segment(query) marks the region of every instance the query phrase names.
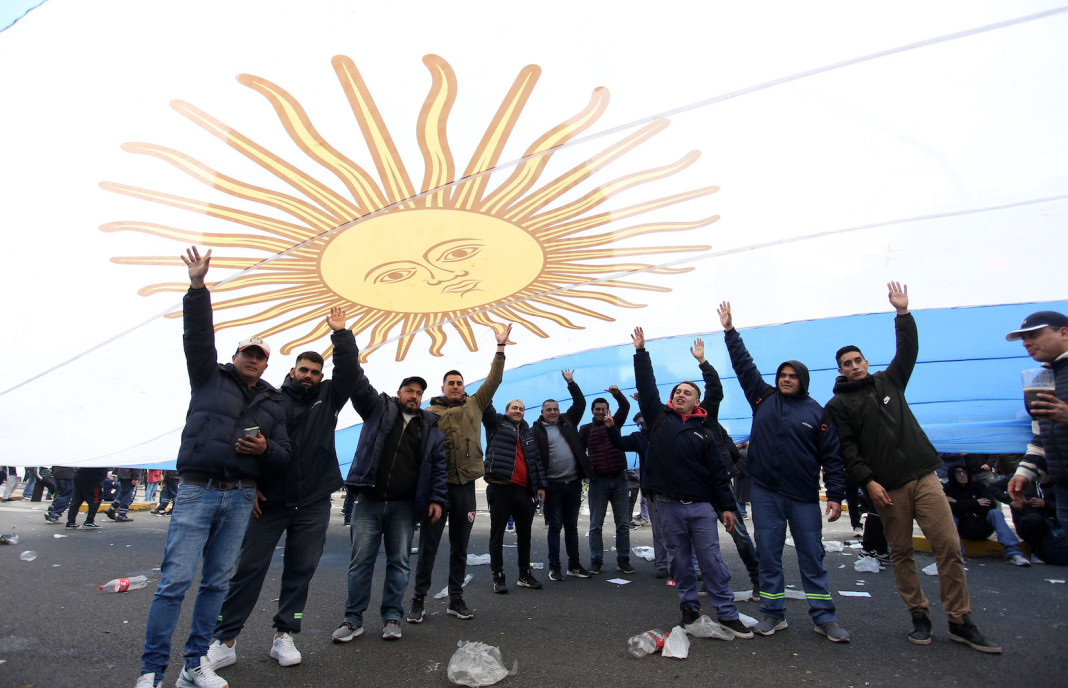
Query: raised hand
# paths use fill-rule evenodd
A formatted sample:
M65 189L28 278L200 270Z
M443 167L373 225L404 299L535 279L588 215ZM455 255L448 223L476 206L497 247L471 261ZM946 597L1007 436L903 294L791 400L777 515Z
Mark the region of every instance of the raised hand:
M605 389L604 391L608 392L614 396L619 390L618 385L611 385L610 387Z
M512 324L510 322L502 331L496 334L496 339L498 347L503 347L507 344L509 336L511 332L512 328Z
M699 363L705 362L704 351L704 343L702 338L696 338L690 349L690 352Z
M643 328L637 326L631 336L635 349L644 348L645 340Z
M326 317L326 322L333 331L339 331L346 328L346 311L344 308L336 306L331 308L330 314Z
M573 382L574 372L573 368L560 371L564 380L569 384Z
M199 289L205 286L204 278L208 270L211 256L210 248L202 258L196 246L192 246L186 250L186 255L180 256L187 266L191 287Z
M717 309L717 311L722 326L725 332L729 331L733 329L732 314L730 302L724 300Z
M895 307L898 315L907 314L909 301L908 297L907 286L897 282L888 282L887 287L889 292L888 296L890 304Z

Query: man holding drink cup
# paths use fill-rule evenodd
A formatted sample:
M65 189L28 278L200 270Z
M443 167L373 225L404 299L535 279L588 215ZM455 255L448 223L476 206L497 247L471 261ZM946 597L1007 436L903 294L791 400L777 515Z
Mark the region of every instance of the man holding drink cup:
M1028 316L1018 329L1005 335L1008 341L1020 340L1029 355L1044 366L1040 370L1024 372L1024 390L1026 407L1032 418L1034 436L1008 487L1009 495L1020 505L1027 500L1024 493L1030 482L1039 482L1049 473L1057 504L1057 516L1062 525L1068 523L1068 402L1068 316L1055 311L1041 311Z

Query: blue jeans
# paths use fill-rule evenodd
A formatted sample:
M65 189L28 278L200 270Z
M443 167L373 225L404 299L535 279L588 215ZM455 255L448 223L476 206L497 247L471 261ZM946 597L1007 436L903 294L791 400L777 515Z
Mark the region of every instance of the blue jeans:
M136 487L133 483L132 479L121 479L119 482L119 488L112 504L110 508L117 510L119 515L126 515L133 500L136 491Z
M550 569L561 567L560 548L560 533L563 528L566 553L568 557L567 569L580 567L577 524L581 499L581 480L577 479L567 482L549 482L546 490L545 511L548 521L548 556Z
M55 479L56 487L56 494L48 510L48 514L52 517L57 518L68 508L73 495L74 485L72 479L59 479Z
M696 576L692 561L695 554L702 573L710 604L715 609L716 617L725 620L737 619L739 615L729 583L731 576L728 568L722 560L719 544L717 515L711 504L706 502L695 502L688 504L657 501L656 512L667 549L671 576L675 581L680 601L680 607L700 609Z
M828 589L826 568L822 564L825 553L822 543L822 516L819 503L800 502L764 488L754 482L751 494L751 503L759 566L761 614L779 619L785 619L785 588L782 553L785 542L787 523L794 540L803 587L810 606L809 612L816 626L837 620L835 607Z
M615 539L617 564L629 563L630 542L629 535L629 492L626 474L622 471L618 476L612 477L592 476L589 481L590 525L589 541L591 565L595 568L602 568L604 553L602 530L608 506L611 502L616 531Z
M201 582L194 604L190 632L184 651L186 667L198 667L200 658L206 654L249 519L256 490L249 481L250 487L227 490L191 485L181 485L178 490L166 540L160 579L148 613L141 674L155 673L157 679L162 677L169 663L172 636L176 627L186 591L192 583L202 558Z
M154 498L160 482L147 482L145 485L145 502L152 502Z
M375 565L381 545L385 545L386 567L380 611L384 623L391 620L400 621L403 615L402 599L410 578L409 559L415 520L413 500L376 501L362 495L356 497L353 506L350 531L352 540L351 558L347 576L347 596L344 620L360 628L363 624L363 614L369 603L370 591Z
M997 540L1002 546L1003 554L1006 559L1016 555L1022 556L1019 540L1015 534L1005 521L1003 513L997 508L992 508L987 513L986 520L989 525L994 528Z

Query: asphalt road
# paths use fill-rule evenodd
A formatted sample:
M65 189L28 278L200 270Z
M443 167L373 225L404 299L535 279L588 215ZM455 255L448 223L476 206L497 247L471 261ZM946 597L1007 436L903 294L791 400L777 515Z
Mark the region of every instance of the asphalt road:
M515 548L504 550L510 593L491 594L489 566L468 567L474 576L464 595L477 616L468 622L445 616L445 600L428 600L426 621L420 625L403 624L404 637L396 642L381 641L379 611L382 561L377 569L365 635L346 645L332 645L329 635L342 619L349 540L335 500L333 523L296 642L304 657L301 665L284 669L268 657L282 555L278 551L259 603L237 643L238 663L219 672L236 687L359 686L448 686L447 663L460 640L477 640L499 647L507 665L518 659L518 672L498 685L524 687L623 684L630 686L985 686L1017 681L1030 686L1068 686L1068 586L1045 580L1068 578L1066 568L1046 566L1019 569L992 558L968 559L973 616L982 631L1005 646L1003 656L985 655L948 640L939 610L937 577L922 577L935 613L935 643L925 647L908 643L909 616L894 587L891 571L857 574L852 554L828 553L826 563L841 624L852 632L853 643L837 646L813 632L804 601L787 601L789 629L771 637L729 641L693 639L688 659L632 658L624 652L627 638L654 626L668 631L679 619L677 593L654 576L653 564L634 558L638 571L626 586L609 583L611 575L549 583L546 570L538 571L544 590L515 589ZM100 531L71 531L44 523L42 504L8 503L0 506L0 533L18 533L19 545L0 547L0 687L132 686L138 676L146 615L154 586L120 595L98 591L97 586L114 577L144 574L157 579L168 520L135 511L133 523L117 524L103 519ZM166 686L175 684L195 586L183 607ZM472 553L486 553L489 517L479 513L472 537ZM723 554L739 585L748 578L729 538ZM533 560L546 562L545 528L535 519ZM786 582L801 589L793 549L786 547ZM445 587L447 547L440 548L433 592ZM824 539L850 539L848 523L827 526ZM633 546L652 544L648 527L631 532ZM757 617L757 603L739 603L742 613ZM870 592L871 598L842 597L837 591ZM26 549L38 552L29 563L18 557ZM920 567L933 562L931 555L917 554ZM586 543L579 543L586 563Z

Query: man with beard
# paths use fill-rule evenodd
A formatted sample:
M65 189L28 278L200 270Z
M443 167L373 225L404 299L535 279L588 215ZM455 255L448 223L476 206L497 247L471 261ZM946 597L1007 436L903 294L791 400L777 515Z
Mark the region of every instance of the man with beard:
M352 332L345 327L345 311L335 306L325 321L332 331L334 378L323 380L323 356L311 350L300 354L281 388L293 457L285 470L262 477L258 484L257 499L243 542L236 573L231 579L208 654L215 670L236 663L235 641L258 599L276 547L283 533L286 537L278 609L273 620L276 633L269 655L283 666L299 665L302 656L294 645L293 634L299 633L310 584L322 553L330 517L331 495L342 483L334 442L338 414L355 390L357 371L357 349Z

